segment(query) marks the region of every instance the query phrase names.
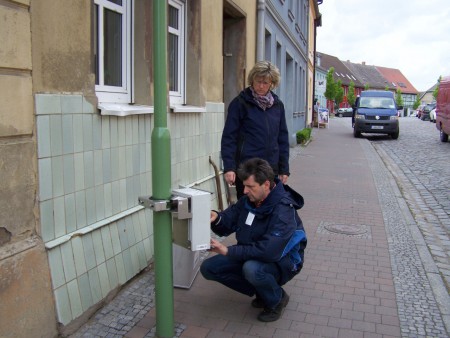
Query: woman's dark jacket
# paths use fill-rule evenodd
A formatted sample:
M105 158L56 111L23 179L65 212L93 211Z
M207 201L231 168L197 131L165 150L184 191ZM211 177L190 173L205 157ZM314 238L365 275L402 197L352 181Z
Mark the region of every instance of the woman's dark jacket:
M268 196L258 208L245 196L239 199L237 203L231 206L224 211L218 213L219 217L211 225L213 232L220 236L226 236L236 233L237 244L228 247L227 257L240 261L255 260L266 262L273 262L278 265L281 273L279 284L282 285L294 277L302 269L304 257L304 250L307 244L307 240L302 222L296 211L304 205L303 197L288 186L283 184L277 179L277 185L273 188ZM256 216L250 225L245 223L250 212Z
M289 144L284 105L277 95L272 93L274 100L274 104L265 111L259 107L254 99L250 88L246 88L235 98L230 103L221 141L221 153L225 172L237 170L239 164L250 158L258 157L267 160L274 170L275 174L282 174L289 175Z

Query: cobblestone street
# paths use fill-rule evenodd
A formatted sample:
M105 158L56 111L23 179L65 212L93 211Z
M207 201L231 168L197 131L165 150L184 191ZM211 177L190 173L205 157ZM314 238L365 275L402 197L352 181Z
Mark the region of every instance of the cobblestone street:
M447 290L450 290L450 165L449 161L450 151L450 143L442 143L439 139L439 133L434 124L427 121L422 121L416 118L402 118L401 123L401 135L397 141L393 143L390 139L373 141L372 143L379 154L383 159L399 185L410 210L425 240L427 246L437 266L442 277L446 281Z

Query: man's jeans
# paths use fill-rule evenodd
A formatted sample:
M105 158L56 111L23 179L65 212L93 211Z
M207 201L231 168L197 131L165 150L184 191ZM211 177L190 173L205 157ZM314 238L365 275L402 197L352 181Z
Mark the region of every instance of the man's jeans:
M205 279L216 281L236 291L249 296L257 295L263 300L266 307L273 308L280 302L282 295L282 290L277 281L280 276L278 268L275 263L265 263L257 260L239 261L234 260L222 255L218 254L205 260L201 265L200 270Z

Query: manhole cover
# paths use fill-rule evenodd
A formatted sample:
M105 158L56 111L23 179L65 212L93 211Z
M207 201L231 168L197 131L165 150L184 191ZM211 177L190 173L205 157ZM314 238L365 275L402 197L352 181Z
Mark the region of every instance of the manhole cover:
M340 234L351 235L360 235L364 234L368 231L367 230L365 226L357 225L334 224L333 224L328 224L323 227L328 231Z

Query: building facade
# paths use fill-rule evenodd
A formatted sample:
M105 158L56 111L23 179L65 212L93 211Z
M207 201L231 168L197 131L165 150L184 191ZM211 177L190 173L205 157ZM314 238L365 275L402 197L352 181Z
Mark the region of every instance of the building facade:
M0 208L0 326L5 337L31 337L37 332L46 337L68 334L95 312L127 282L148 266L153 261L153 213L138 203L139 196L152 194L151 134L154 124L153 1L120 1L98 0L89 1L7 0L0 3L0 12L5 21L0 34L0 96L2 100L0 119L0 197L2 201ZM278 92L286 106L289 131L293 134L308 123L308 40L309 1L266 1L261 12L261 1L233 0L167 0L168 16L167 44L168 52L167 124L170 131L172 187L196 187L210 191L213 205L225 197L224 188L216 186L214 169L209 160L220 166L220 141L228 102L244 88L247 73L258 59L256 50L264 45L262 57L276 63L281 71L283 80ZM256 38L263 17L263 41Z
M349 107L347 100L348 91L350 83L353 82L355 90L355 96L359 95L366 87L371 89L380 90L389 90L395 93L399 89L400 89L405 109L411 109L417 97L418 92L399 70L386 67L367 65L363 61L361 64L353 63L348 60L344 61L339 60L338 57L329 55L321 52L316 52L316 66L315 70L317 79L315 95L319 103L327 102L327 103L330 109L334 102L329 102L323 95L326 89L326 75L330 68L334 69L333 77L336 82L340 80L344 91L344 100L340 103L339 108Z
M281 82L276 91L285 105L287 123L290 136L290 145L296 145L296 132L304 128L311 120L311 103L308 97L308 84L310 80L309 65L309 35L311 18L310 9L310 2L306 0L289 0L285 1L267 0L258 0L259 19L257 46L258 53L257 58L271 61L280 69L281 77Z

